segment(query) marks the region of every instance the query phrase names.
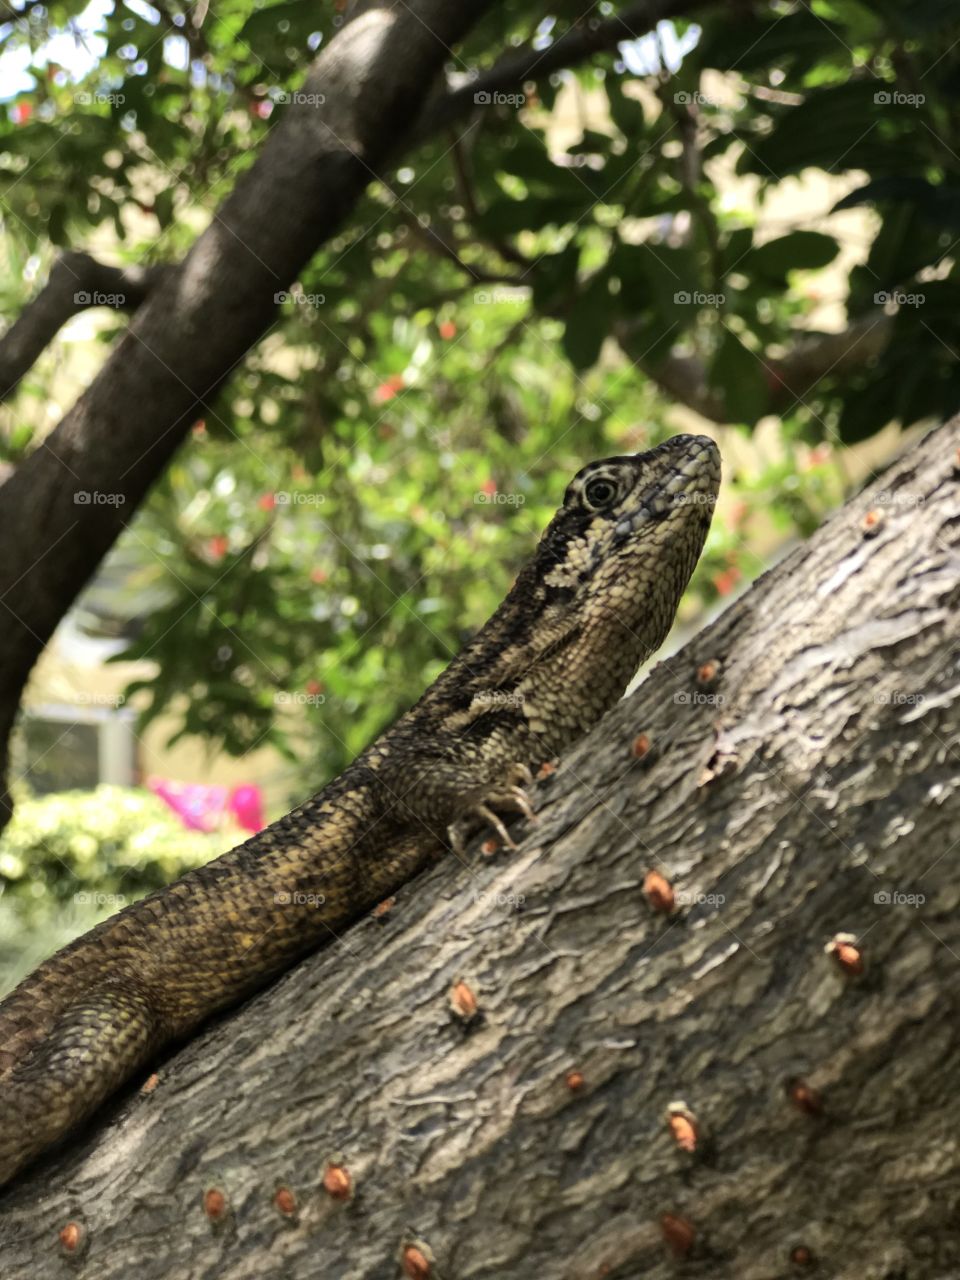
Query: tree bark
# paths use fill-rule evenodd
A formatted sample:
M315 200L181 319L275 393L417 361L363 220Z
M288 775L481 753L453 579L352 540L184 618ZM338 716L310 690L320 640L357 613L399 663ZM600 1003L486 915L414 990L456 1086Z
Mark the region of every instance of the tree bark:
M960 688L956 644L960 573L960 417L933 432L648 679L540 784L540 817L517 853L445 861L406 888L388 916L366 920L160 1066L158 1079L110 1107L84 1134L22 1178L0 1202L4 1280L62 1275L379 1280L406 1274L444 1280L664 1280L671 1276L766 1280L806 1273L841 1280L946 1280L959 1274L960 1069ZM80 1232L75 1268L58 1258L57 1232L74 1222Z

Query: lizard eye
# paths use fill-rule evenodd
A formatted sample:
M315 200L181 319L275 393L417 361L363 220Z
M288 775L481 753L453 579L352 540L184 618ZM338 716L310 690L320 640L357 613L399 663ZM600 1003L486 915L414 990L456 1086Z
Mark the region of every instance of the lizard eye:
M606 506L615 499L617 492L617 487L611 480L603 477L598 477L588 482L584 490L584 499L589 506L596 508Z

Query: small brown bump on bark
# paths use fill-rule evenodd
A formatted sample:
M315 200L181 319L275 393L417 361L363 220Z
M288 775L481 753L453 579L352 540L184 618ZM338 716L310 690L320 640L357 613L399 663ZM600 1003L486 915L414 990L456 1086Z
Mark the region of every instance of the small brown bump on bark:
M324 1189L332 1199L343 1201L349 1199L352 1194L353 1188L352 1178L349 1172L343 1165L332 1163L327 1166L323 1180Z
M790 1260L794 1267L801 1268L807 1268L814 1265L815 1259L811 1250L806 1245L795 1245L790 1252Z
M387 917L393 909L396 903L396 896L391 896L377 904L373 909L372 916L376 919L381 920Z
M585 1081L584 1075L578 1070L572 1069L566 1073L565 1082L568 1089L572 1092L578 1092L584 1087Z
M499 842L493 838L489 838L484 840L480 847L481 854L485 856L491 856L499 851Z
M884 522L884 515L882 511L876 507L867 512L862 521L861 528L864 536L869 537L875 536L880 530Z
M786 1082L785 1088L788 1097L796 1108L809 1115L820 1115L823 1109L820 1095L806 1081L800 1078L792 1078Z
M557 770L557 760L553 760L543 762L538 769L536 776L540 781L552 775Z
M680 1216L667 1213L661 1216L660 1221L661 1230L664 1240L676 1257L683 1257L689 1254L693 1246L696 1236L695 1230L688 1220Z
M631 753L634 758L640 760L644 759L649 753L651 746L651 741L648 735L644 733L639 733L633 740L631 747Z
M722 665L718 659L709 659L703 663L697 668L695 677L698 684L704 686L713 684L718 678L722 669Z
M864 963L862 951L858 944L856 935L845 933L838 933L826 945L824 949L826 954L832 955L840 969L848 976L855 977L862 975L864 971Z
M140 1091L142 1094L149 1095L156 1089L159 1083L159 1074L155 1072L149 1075L142 1085Z
M211 1186L205 1190L202 1203L204 1213L211 1222L216 1223L222 1222L226 1218L228 1211L228 1203L225 1194L219 1187Z
M86 1233L82 1225L75 1220L71 1220L62 1226L58 1234L59 1245L63 1254L71 1258L79 1257L87 1244Z
M663 914L669 914L675 907L675 895L672 886L663 875L656 871L651 870L646 875L643 884L643 893L653 911Z
M295 1194L287 1185L279 1185L274 1194L273 1203L278 1212L285 1217L293 1217L297 1214L298 1206Z
M428 1280L431 1275L431 1260L425 1247L415 1244L408 1244L403 1248L402 1261L404 1273L410 1280Z
M460 980L450 990L450 1005L455 1016L465 1023L470 1022L478 1013L478 1003L475 995L466 982Z
M668 1126L676 1144L682 1150L689 1153L694 1153L697 1149L699 1138L699 1126L695 1115L682 1100L669 1103L666 1115Z

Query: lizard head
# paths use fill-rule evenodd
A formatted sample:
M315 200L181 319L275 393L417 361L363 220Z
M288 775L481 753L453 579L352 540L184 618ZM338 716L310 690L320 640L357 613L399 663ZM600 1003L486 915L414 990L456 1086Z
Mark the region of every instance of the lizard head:
M619 698L639 663L661 644L672 624L681 597L702 551L720 482L720 457L716 445L706 437L681 434L646 452L591 462L578 472L567 487L562 504L541 539L535 555L516 585L537 623L527 655L531 709L564 682L586 682L593 687L589 710L584 706L583 726Z
M640 663L662 643L704 544L720 482L720 456L715 444L705 436L679 435L646 452L592 462L579 471L567 487L562 503L502 605L412 714L429 717L439 701L448 708L447 730L463 734L525 738L531 759L546 760L585 731L621 696Z
M662 641L705 542L720 482L720 456L715 444L705 436L679 435L646 452L591 462L579 471L567 487L562 505L542 537L535 561L544 606L555 605L558 618L566 609L583 624L614 609L629 630L641 629L657 636L652 648Z

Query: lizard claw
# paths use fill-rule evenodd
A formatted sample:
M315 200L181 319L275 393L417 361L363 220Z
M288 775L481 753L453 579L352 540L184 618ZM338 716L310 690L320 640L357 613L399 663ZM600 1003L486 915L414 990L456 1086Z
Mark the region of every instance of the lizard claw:
M494 807L520 813L531 823L536 823L537 817L526 793L518 783L532 784L533 777L527 765L517 762L509 768L505 784L487 793L482 800L471 805L462 817L448 827L448 835L454 852L461 857L465 851L465 837L476 824L470 819L478 819L493 827L505 847L512 849L519 848L500 816L494 811Z

